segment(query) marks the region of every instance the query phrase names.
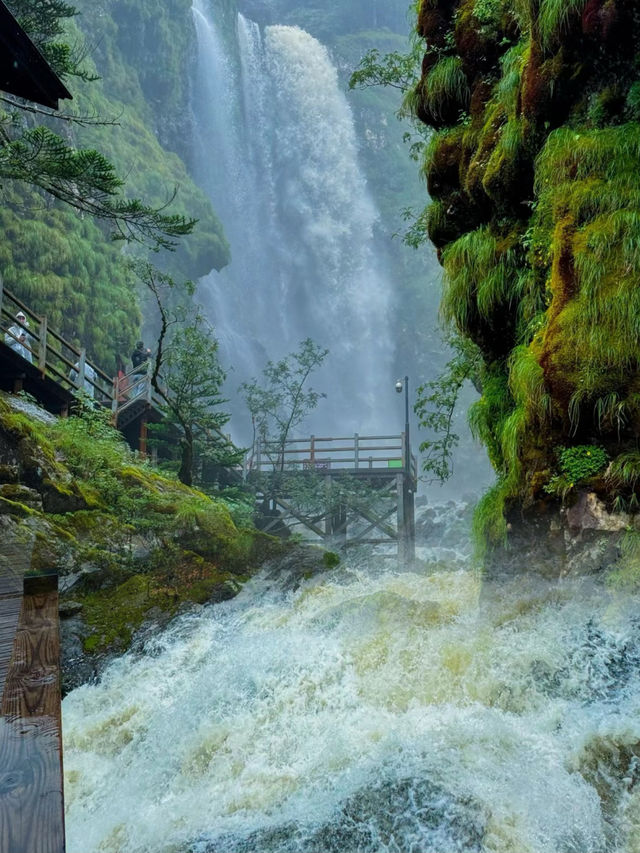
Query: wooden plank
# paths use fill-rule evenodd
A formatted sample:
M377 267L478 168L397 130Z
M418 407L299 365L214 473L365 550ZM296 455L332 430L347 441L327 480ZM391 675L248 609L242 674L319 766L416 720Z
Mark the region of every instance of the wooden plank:
M59 636L57 580L51 576L45 579L28 579L13 647L13 653L2 696L0 730L0 852L5 853L65 853L61 718L59 675Z
M0 599L0 697L2 694L13 650L14 640L17 628L21 604L21 596L14 595Z

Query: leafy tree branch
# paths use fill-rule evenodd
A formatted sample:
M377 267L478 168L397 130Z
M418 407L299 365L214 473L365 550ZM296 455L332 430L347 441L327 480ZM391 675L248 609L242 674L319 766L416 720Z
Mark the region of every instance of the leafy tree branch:
M269 361L263 371L262 379L244 383L240 387L249 409L254 427L254 439L258 437L269 451L275 470L284 470L284 451L287 440L292 430L301 423L308 414L315 409L325 394L305 387L310 374L322 365L329 351L319 346L312 339L308 338L300 343L298 350L275 362Z
M477 383L482 361L481 353L475 345L469 341L453 335L448 341L455 353L438 378L422 385L417 390L417 397L414 409L421 427L430 430L436 437L421 442L420 451L427 454L422 463L423 471L432 475L428 482L444 482L453 474L453 453L459 442L459 437L453 430L455 409L461 389L467 380Z

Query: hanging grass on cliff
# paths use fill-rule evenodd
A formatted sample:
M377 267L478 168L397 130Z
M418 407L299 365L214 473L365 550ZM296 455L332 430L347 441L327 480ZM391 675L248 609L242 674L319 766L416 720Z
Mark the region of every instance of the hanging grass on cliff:
M485 443L500 480L478 510L478 527L495 544L505 533L497 518L512 504L529 505L546 501L563 475L562 461L572 448L599 447L611 461L611 474L586 480L611 507L636 496L637 482L631 461L640 427L640 361L636 346L640 331L639 277L640 138L637 121L640 14L634 5L610 0L544 0L539 4L512 4L498 0L421 0L417 9L417 30L425 45L422 75L410 100L416 116L435 129L423 166L434 207L425 219L446 273L442 315L465 337L476 343L485 364L481 372L482 396L469 413L474 431Z

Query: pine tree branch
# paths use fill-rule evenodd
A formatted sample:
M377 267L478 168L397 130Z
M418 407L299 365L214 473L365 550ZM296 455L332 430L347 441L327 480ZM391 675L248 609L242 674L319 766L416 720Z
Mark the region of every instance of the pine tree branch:
M98 116L80 115L56 112L39 107L34 104L17 100L4 94L0 94L0 101L7 104L12 107L23 111L66 122L83 126L120 126L119 118L107 119L99 118Z

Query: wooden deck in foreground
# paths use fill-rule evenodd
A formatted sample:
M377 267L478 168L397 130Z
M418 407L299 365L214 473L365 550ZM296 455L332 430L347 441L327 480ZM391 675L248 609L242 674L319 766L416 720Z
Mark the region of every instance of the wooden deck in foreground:
M57 575L25 577L24 557L17 553L9 556L4 549L0 558L0 853L65 853L62 759L61 707L59 671L60 644L59 633Z

